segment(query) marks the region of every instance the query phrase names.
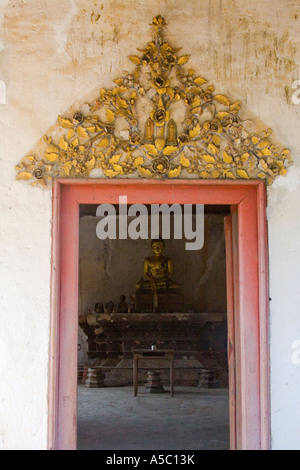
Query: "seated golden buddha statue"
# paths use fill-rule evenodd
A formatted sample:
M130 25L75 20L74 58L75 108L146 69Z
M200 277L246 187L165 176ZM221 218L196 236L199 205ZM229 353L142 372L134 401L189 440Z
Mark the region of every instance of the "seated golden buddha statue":
M144 262L144 274L145 280L143 277L136 285L137 290L142 291L156 291L158 292L170 289L179 289L179 285L172 280L173 268L171 259L163 256L164 242L162 239L154 239L151 243L151 247L153 252L152 256L146 258Z
M164 243L163 239L153 239L151 245L153 255L144 259L144 276L136 285L136 302L137 311L144 312L180 312L182 301L179 284L172 280L173 269L171 259L163 255Z

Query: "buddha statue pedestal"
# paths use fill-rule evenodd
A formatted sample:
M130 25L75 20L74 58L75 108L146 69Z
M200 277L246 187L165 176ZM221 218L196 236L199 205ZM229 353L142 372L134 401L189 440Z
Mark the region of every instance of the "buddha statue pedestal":
M164 292L157 292L157 307L153 307L153 292L136 292L136 308L137 312L144 313L179 313L183 311L183 297L180 291L174 290L167 290Z

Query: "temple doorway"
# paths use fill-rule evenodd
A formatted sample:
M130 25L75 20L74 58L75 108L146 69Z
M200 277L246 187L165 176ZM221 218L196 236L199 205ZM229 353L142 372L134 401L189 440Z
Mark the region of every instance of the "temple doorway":
M55 180L53 195L53 255L52 272L49 383L49 449L60 449L69 450L77 448L78 353L78 339L80 304L79 299L80 205L118 204L120 195L126 194L129 204L201 204L205 206L230 206L230 214L225 217L227 319L229 416L230 426L230 449L246 450L268 449L270 444L269 363L268 328L268 271L266 205L266 192L264 183L256 181L140 180ZM95 295L88 308L94 309L96 303L119 301L121 295L129 295L124 285L117 285L114 298ZM124 361L119 356L120 337L112 347L106 349L118 357L106 358ZM207 339L196 350L202 353L213 343ZM197 313L211 315L216 312L184 312L194 318ZM216 375L204 374L202 378L214 382ZM83 388L87 391L100 392L106 388ZM121 351L127 351L125 344L128 338L121 340ZM181 361L192 361L192 355L187 354ZM176 257L169 250L169 255L176 267ZM170 398L170 403L175 403L177 389L175 384L175 396ZM161 325L160 332L166 333L165 325ZM131 395L131 399L141 400L140 396ZM172 328L182 319L178 318L174 323L172 319ZM148 399L156 399L155 395L147 394ZM142 258L137 265L142 272ZM139 313L145 321L147 313ZM108 334L115 334L115 326ZM134 252L139 253L135 244ZM92 359L107 360L102 357ZM163 398L167 394L156 395ZM192 308L183 304L185 309ZM199 394L199 382L196 387ZM177 312L169 312L174 316Z
M170 223L170 237L162 242L163 254L172 266L172 276L167 278L167 285L160 279L156 307L153 302L153 291L145 285L144 260L150 260L154 246L151 242L151 205L146 205L148 234L146 239L117 238L100 240L96 230L103 217L97 216L97 204L81 204L79 208L79 283L78 426L77 444L79 449L131 449L204 449L225 450L230 448L227 343L227 318L226 261L224 218L230 214L230 205L206 205L198 216L204 217L203 226L197 226L195 205L189 206L194 235L204 238L203 246L198 243L197 250L188 250L189 242L182 227L183 238L176 238L175 224L184 224L185 206L179 205L165 217L159 217L159 236L166 229L163 222ZM133 396L133 352L144 351L139 361L137 398ZM174 356L174 396L170 397L171 385L169 359L164 357L165 351L171 351ZM123 213L119 205L114 205L117 230ZM134 221L134 217L129 217L127 223Z

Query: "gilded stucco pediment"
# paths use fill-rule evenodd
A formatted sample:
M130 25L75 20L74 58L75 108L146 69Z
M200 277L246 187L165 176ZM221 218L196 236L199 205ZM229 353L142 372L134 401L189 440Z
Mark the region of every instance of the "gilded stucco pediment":
M56 178L96 177L121 178L127 177L158 178L243 179L260 179L269 184L279 175L284 175L291 162L289 150L274 144L271 139L272 129L261 132L247 130L247 122L240 117L241 102L232 100L223 94L219 94L206 78L187 66L190 56L180 54L180 50L173 48L164 38L165 20L158 15L152 22L155 31L154 40L128 59L135 65L133 70L116 79L111 89L101 89L98 98L88 105L88 112L77 112L71 116L59 116L56 129L44 138L44 149L37 155L30 153L17 166L17 179L28 181L33 184L48 185Z

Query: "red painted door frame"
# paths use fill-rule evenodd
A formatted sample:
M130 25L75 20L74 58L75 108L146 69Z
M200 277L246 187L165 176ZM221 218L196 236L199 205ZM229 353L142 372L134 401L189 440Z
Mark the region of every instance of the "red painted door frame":
M268 267L266 211L266 191L263 183L256 181L242 181L168 180L164 181L150 180L80 180L64 179L55 181L53 192L53 231L50 350L49 391L49 449L76 450L77 438L77 369L79 226L79 204L99 204L104 203L119 204L119 195L127 195L128 204L140 203L147 204L224 204L232 206L232 216L225 223L227 254L227 270L229 310L229 330L230 402L231 448L245 450L268 449L270 445L269 361L268 318Z

